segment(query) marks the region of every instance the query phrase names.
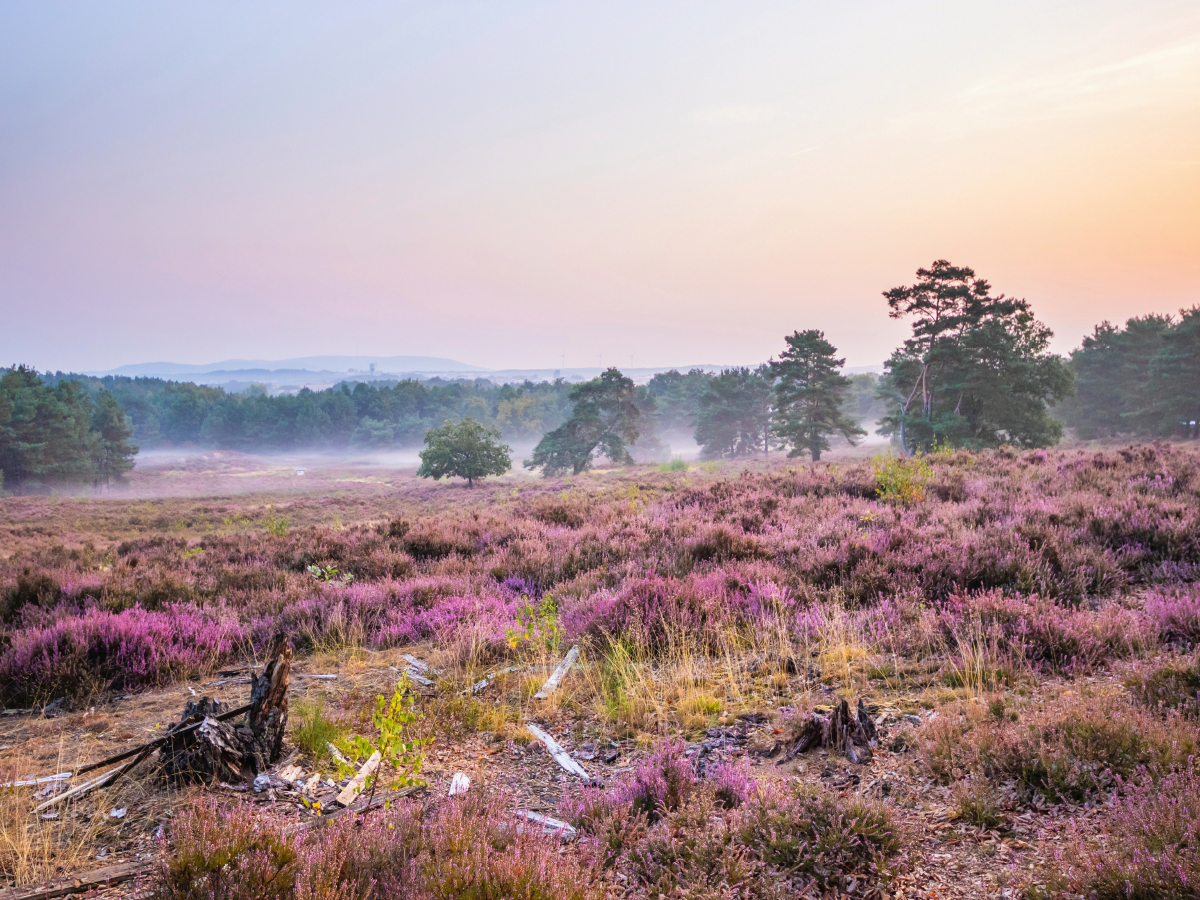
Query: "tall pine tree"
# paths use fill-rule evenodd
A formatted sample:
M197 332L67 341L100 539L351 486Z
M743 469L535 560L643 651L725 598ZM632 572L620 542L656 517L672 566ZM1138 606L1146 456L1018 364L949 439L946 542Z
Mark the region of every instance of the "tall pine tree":
M787 347L778 360L770 362L770 371L776 379L775 392L776 419L774 431L790 447L789 458L809 452L814 461L819 461L822 451L829 449L828 436L839 434L852 444L866 432L842 412L843 395L852 382L837 371L846 361L835 358L836 348L826 340L823 332L815 330L794 333L786 338Z

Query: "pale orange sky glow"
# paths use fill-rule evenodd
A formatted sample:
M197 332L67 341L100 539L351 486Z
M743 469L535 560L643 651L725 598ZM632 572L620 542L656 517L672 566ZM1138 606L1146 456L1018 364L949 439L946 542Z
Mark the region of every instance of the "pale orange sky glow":
M972 266L1001 292L1027 297L1067 353L1095 323L1200 304L1200 8L1194 3L1046 3L1019 4L539 4L275 5L5 4L0 23L0 361L83 371L157 359L199 363L230 357L277 358L325 353L442 356L493 368L624 364L755 363L779 352L785 332L821 327L854 365L879 364L905 335L879 295L937 257Z

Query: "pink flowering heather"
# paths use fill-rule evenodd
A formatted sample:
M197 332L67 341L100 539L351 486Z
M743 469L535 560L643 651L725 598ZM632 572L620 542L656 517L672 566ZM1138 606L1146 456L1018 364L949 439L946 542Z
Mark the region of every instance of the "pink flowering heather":
M206 673L230 657L248 634L229 608L219 606L205 611L188 605L174 605L160 612L134 608L115 613L93 608L78 615L63 616L48 626L19 631L0 656L0 684L4 685L5 702L22 706L57 697L106 690L129 690L157 685Z
M1152 900L1184 900L1200 898L1200 774L1193 759L1185 765L1158 772L1142 770L1137 778L1114 796L1105 833L1091 840L1081 829L1061 858L1060 885L1093 900L1126 900L1131 897Z

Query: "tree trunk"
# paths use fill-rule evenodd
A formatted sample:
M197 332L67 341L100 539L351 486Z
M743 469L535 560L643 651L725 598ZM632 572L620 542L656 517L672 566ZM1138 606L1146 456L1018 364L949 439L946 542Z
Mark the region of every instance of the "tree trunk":
M164 772L176 780L202 783L247 781L267 770L280 758L288 717L287 693L293 649L289 640L279 635L274 641L269 662L253 686L250 707L241 725L218 721L216 717L224 711L219 700L208 697L187 703L181 720L183 724L201 721L199 728L171 740L162 750Z

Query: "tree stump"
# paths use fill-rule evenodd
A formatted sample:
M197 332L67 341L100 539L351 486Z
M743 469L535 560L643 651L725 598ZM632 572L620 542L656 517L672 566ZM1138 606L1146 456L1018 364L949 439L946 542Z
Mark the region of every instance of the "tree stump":
M253 684L250 709L240 724L218 721L217 717L225 711L218 699L207 697L187 703L181 719L182 726L200 721L199 727L171 739L162 749L163 768L167 775L177 780L202 783L251 781L257 774L267 771L280 757L288 716L287 692L293 649L289 640L278 636L272 646L270 660Z

